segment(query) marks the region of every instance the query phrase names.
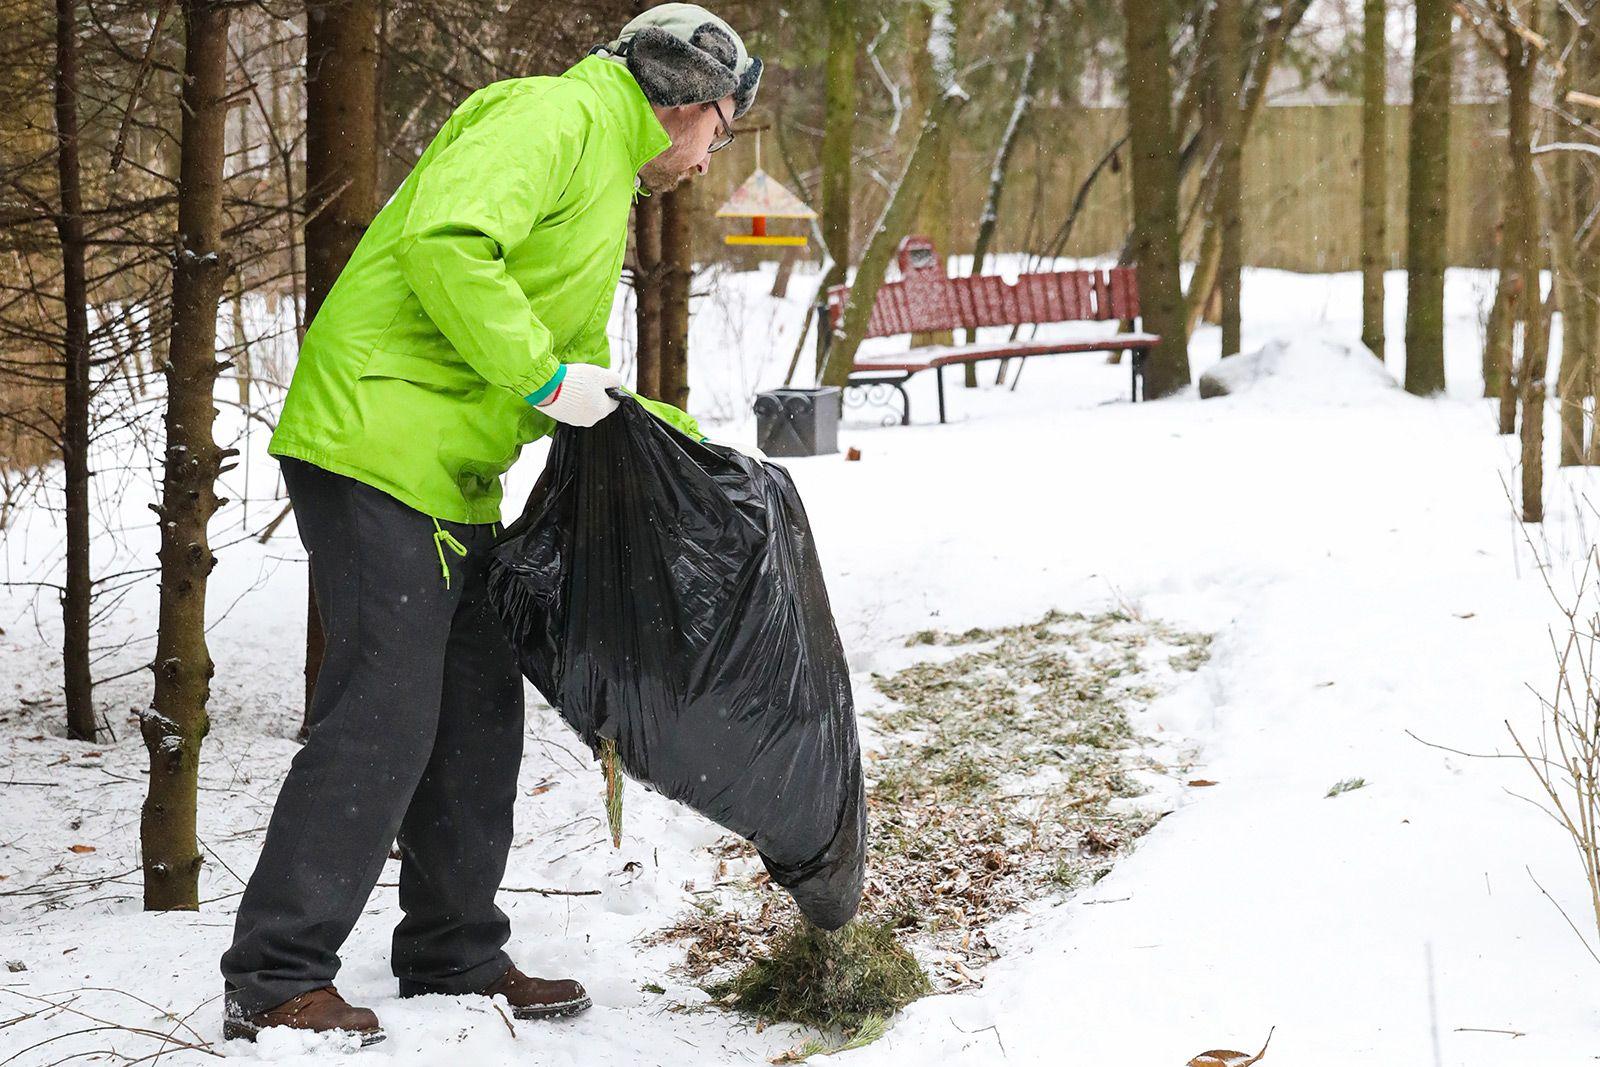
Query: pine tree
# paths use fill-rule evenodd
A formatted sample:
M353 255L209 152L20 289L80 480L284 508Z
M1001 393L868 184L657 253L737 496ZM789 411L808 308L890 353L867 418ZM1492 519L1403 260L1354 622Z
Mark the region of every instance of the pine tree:
M663 287L661 302L659 399L687 411L689 394L688 370L689 304L693 267L693 238L696 190L692 183L686 183L662 195L661 260Z
M639 197L634 206L634 233L633 264L630 275L635 303L635 329L636 391L645 396L658 399L661 395L662 257L662 215L660 194Z
M89 515L89 378L90 356L86 256L87 246L83 215L78 107L79 79L76 8L75 0L57 0L55 93L56 151L60 209L55 221L61 249L64 332L64 414L60 444L64 463L66 536L66 580L63 595L63 676L68 738L93 742L97 735L89 654L91 579Z
M197 909L200 857L195 829L200 743L208 730L207 704L213 667L206 641L206 585L215 561L208 544L208 520L225 501L215 495L216 482L232 449L220 449L213 437L215 383L221 363L216 359L217 310L230 269L222 248L229 0L182 0L185 52L181 98L180 171L170 344L167 369L166 450L160 505L151 505L160 522L160 593L153 704L142 716L141 730L150 758L150 782L140 824L146 910Z
M306 169L308 218L305 224L306 322L312 321L365 231L373 215L377 188L377 14L374 0L327 0L307 3L306 82ZM323 658L325 637L308 573L305 713L308 717L317 676Z

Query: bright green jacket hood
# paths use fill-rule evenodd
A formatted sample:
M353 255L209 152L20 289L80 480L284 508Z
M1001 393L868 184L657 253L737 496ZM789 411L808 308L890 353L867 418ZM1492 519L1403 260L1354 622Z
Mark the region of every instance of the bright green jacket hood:
M508 78L475 91L453 112L396 193L375 217L306 332L289 392L268 452L298 458L369 484L432 516L470 524L499 521L502 476L525 444L552 432L555 423L524 400L550 380L561 362L611 363L606 328L620 274L638 168L671 143L628 69L608 59L588 57L559 77ZM652 410L688 434L701 435L693 419L668 405L647 401Z

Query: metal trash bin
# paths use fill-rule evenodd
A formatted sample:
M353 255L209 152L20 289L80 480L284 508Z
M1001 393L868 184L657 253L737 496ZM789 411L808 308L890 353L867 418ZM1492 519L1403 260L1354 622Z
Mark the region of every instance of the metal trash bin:
M784 388L758 394L753 405L757 419L757 444L768 456L776 458L812 456L838 453L838 427L842 404L841 390L837 387Z

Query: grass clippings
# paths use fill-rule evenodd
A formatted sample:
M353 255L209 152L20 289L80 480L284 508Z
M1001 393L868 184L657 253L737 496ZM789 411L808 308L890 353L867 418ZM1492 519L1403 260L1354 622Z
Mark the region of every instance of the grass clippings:
M650 940L687 942L683 971L724 1002L767 1021L795 1021L854 1041L904 1004L897 992L947 991L981 983L980 970L995 954L985 933L989 924L1033 899L1097 882L1160 817L1134 802L1145 790L1137 775L1169 771L1144 752L1152 740L1136 734L1129 717L1206 661L1210 639L1121 612L1090 616L1052 612L1032 624L959 633L925 631L912 636L907 647L930 649L927 657L872 681L888 705L860 712L868 744L869 853L861 914L830 946L805 930L789 900L773 888L748 844L731 838L717 843L719 892L705 895L687 917ZM922 987L883 964L883 958L911 958L907 945L929 972ZM859 1004L831 986L848 977L863 988ZM790 1051L793 1058L837 1050L839 1046L819 1043ZM883 989L866 989L866 977L892 978Z
M1331 798L1346 792L1366 787L1367 783L1363 777L1353 777L1340 780L1330 787L1324 798Z
M787 927L763 954L725 982L713 984L708 990L718 1001L765 1019L794 1022L827 1032L836 1031L852 1035L874 1019L880 1024L899 1009L932 990L924 968L900 942L890 924L856 921L834 933L825 932L801 920Z

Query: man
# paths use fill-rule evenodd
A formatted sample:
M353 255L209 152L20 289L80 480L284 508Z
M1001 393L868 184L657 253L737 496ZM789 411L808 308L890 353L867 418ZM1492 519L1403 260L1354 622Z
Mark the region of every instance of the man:
M519 1019L571 1013L591 1003L579 982L526 977L505 953L509 921L493 902L509 849L523 726L523 689L513 653L485 596L486 551L498 532L500 479L526 444L562 424L591 426L617 407L605 329L625 250L628 217L637 182L658 193L706 167L754 99L762 66L728 25L699 6L673 3L653 8L561 76L501 80L474 93L457 109L369 228L308 330L270 452L280 457L328 641L312 704L309 737L282 786L258 863L241 901L233 944L223 957L226 1036L252 1039L266 1026L355 1033L365 1045L383 1037L375 1013L346 1003L332 986L341 948L397 841L400 855L399 900L405 915L393 934L392 963L402 994L503 994ZM667 404L641 401L682 432L701 437L694 419Z

